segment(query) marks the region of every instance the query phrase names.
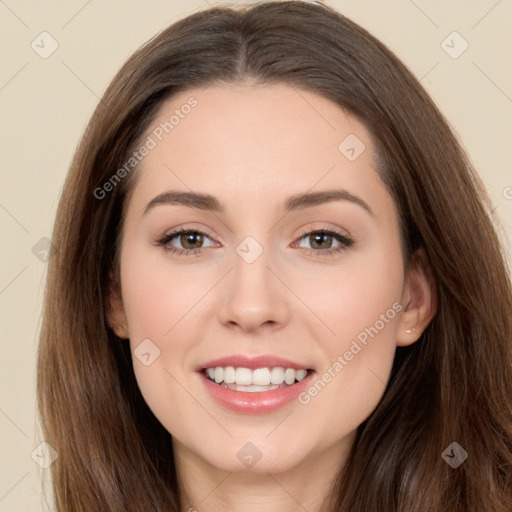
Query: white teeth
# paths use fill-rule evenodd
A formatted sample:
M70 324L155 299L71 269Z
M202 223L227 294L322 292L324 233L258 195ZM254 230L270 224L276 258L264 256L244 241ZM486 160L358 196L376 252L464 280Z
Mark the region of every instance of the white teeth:
M224 376L224 372L223 368L219 367L216 367L214 371L214 379L216 383L219 383L223 381Z
M252 383L255 385L264 386L268 386L270 383L270 372L268 368L260 368L262 369L257 369L252 372Z
M285 378L284 373L284 369L281 367L276 367L271 369L271 383L273 384L277 384L279 385L283 383Z
M228 367L224 368L224 380L223 378L224 383L229 384L234 383L236 378L236 375L234 367Z
M293 369L287 368L289 369L286 369L284 374L285 376L285 380L286 384L290 385L294 383L295 379L295 370Z
M281 387L277 385L263 386L252 385L250 386L240 386L236 384L221 384L225 388L237 391L252 392L260 392L269 391Z
M302 380L306 377L307 373L307 370L301 369L295 371L295 377L297 381L301 381Z
M235 373L235 383L238 385L253 385L253 373L251 369L245 368L236 368ZM216 370L219 369L223 372L223 368L216 368Z
M271 368L266 367L253 370L248 368L240 367L236 368L229 366L225 367L206 368L206 374L209 379L219 384L229 385L229 389L237 389L238 386L242 386L244 391L264 391L270 389L274 389L284 384L291 385L302 380L307 376L307 370L303 369L296 370L292 368L275 367ZM255 389L261 387L263 389ZM254 389L248 389L249 387Z

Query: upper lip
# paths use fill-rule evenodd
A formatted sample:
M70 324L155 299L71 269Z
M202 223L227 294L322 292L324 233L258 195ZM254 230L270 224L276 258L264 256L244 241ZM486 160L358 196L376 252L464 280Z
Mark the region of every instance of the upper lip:
M269 354L256 356L249 356L241 354L235 354L212 360L209 361L200 365L197 369L199 371L203 370L207 368L224 367L232 366L233 367L242 367L252 369L271 367L278 367L310 370L311 366L306 365L274 355Z

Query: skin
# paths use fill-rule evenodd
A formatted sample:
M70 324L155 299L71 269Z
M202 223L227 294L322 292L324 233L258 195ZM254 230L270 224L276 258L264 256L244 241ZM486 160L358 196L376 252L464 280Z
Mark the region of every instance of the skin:
M177 468L186 498L185 506L204 511L223 510L320 511L331 484L353 442L357 428L377 406L389 377L396 346L416 342L434 314L433 289L428 285L426 260L423 251L418 252L418 263L404 273L395 205L375 170L374 144L364 125L330 101L318 95L284 85L241 84L188 90L174 97L162 107L152 127L168 119L192 94L199 103L142 161L126 213L121 242L120 286L112 285L110 323L119 337L128 338L132 351L147 337L161 352L149 367L132 358L138 384L149 407L172 436ZM306 364L321 376L366 328L374 325L397 302L402 308L307 405L297 401L269 414L245 415L223 409L207 393L194 368L208 360L237 353L251 355L274 354ZM170 189L212 194L225 205L225 213L215 213L182 205L162 204L142 213L152 198ZM366 201L373 213L348 200L333 201L284 214L283 204L291 194L342 188ZM205 233L201 254L175 255L154 244L159 237L185 226ZM335 237L315 245L315 238L301 235L301 229L336 229L356 241L352 246L328 256L318 254L339 244ZM250 265L236 253L236 247L249 235L261 245L263 253ZM349 134L355 134L367 147L352 163L337 148ZM261 458L253 467L245 467L236 454L249 441L261 451ZM168 244L181 249L188 239L177 237Z

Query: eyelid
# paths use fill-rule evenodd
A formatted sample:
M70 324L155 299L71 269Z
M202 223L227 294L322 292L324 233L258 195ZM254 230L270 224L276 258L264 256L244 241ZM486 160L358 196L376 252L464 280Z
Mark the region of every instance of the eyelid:
M205 235L212 239L220 238L215 234L209 228L203 227L197 227L196 225L186 224L182 224L167 230L161 235L157 238L162 238L171 235L176 235L181 233L190 231L192 232L196 232L200 234Z
M341 236L349 239L353 238L350 233L346 230L339 228L332 227L325 225L320 225L320 226L301 228L299 231L298 238L301 238L311 233L318 232L330 232L335 233Z

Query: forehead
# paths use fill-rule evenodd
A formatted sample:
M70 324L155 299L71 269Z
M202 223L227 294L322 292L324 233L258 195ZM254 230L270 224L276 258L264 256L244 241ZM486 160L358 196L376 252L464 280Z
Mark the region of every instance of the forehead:
M218 197L226 204L233 202L256 206L277 204L284 197L314 189L341 187L368 197L386 194L375 168L374 146L369 132L360 121L329 100L314 93L283 84L262 85L240 84L191 89L181 92L163 104L144 137L153 146L136 169L138 174L133 197L136 208L141 210L151 198L167 189L178 189L209 193Z

